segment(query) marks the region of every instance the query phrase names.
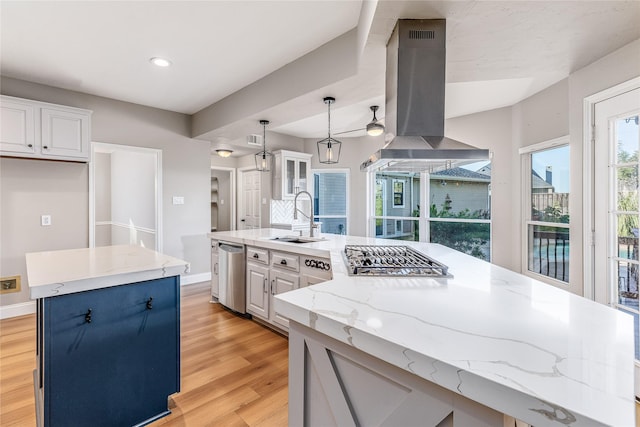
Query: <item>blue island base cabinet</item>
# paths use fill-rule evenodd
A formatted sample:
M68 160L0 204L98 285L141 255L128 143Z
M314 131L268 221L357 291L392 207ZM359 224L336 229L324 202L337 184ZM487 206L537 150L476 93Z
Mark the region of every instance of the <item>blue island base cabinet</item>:
M49 427L68 426L129 426L144 425L170 413L168 409L168 396L180 390L179 275L153 280L46 298L38 299L38 341L37 350L38 366L35 374L38 420L39 426Z

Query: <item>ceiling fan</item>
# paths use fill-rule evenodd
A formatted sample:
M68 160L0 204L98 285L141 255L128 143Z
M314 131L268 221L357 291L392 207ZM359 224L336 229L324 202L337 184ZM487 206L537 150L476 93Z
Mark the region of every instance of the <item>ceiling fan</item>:
M355 129L336 133L333 135L338 135L343 134L365 130L369 136L378 136L382 134L385 130L384 125L378 120L376 116L376 112L379 108L379 106L375 105L370 107L370 109L373 113L373 117L371 121L367 124L365 128Z

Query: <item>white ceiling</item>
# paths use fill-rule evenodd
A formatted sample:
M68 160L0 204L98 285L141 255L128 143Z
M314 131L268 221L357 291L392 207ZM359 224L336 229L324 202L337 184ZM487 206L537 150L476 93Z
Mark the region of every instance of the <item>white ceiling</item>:
M371 119L369 105L381 105L378 117L384 117L384 52L387 39L398 18L447 18L447 77L446 116L451 117L513 105L640 36L640 1L378 1L372 20L361 19L362 0L213 1L4 1L0 2L1 75L193 115L215 103L354 28L367 31L367 42L358 74L268 110L273 126L270 130L308 139L327 135L326 110L322 96L336 96L337 102L332 108L332 133L363 127ZM231 145L244 143L246 133L259 133L256 117L248 117L233 124L234 132L217 135L215 131L207 135L213 140L219 136ZM157 68L148 61L153 56L168 57L174 64L168 68ZM299 106L292 115L292 105Z

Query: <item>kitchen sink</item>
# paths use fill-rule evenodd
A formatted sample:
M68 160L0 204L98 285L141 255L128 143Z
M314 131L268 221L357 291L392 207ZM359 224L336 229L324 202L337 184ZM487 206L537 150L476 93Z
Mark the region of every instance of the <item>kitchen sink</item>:
M300 244L307 243L317 242L326 240L326 238L318 237L314 237L292 236L282 236L280 237L271 238L270 240L278 241L283 242Z

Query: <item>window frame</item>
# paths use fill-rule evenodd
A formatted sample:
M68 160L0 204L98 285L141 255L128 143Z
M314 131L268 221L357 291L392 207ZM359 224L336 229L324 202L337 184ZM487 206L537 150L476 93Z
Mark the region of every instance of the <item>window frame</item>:
M531 165L532 155L539 152L561 147L566 146L570 148L570 142L569 135L565 135L557 138L530 145L519 149L519 154L521 157L521 165L522 177L521 181L522 207L521 215L522 225L521 254L521 273L528 277L530 277L562 289L568 290L570 285L570 281L564 281L529 270L529 240L530 236L529 229L530 226L546 226L558 228L563 228L570 232L570 226L571 220L567 223L559 223L534 220L531 218L532 206L531 202L532 196L531 189L532 181L531 183L532 170ZM570 259L567 270L568 274L570 271ZM569 237L569 248L571 244L571 237Z
M350 169L346 168L324 168L320 169L310 169L310 177L312 181L312 194L315 194L315 181L314 174L327 174L331 173L338 174L345 174L345 190L346 194L345 215L320 215L316 216L314 213L314 218L318 217L318 222L322 222L321 218L345 218L345 223L346 227L345 234L350 230ZM322 230L320 231L324 233L326 231Z
M415 173L419 180L419 195L422 207L419 212L419 216L400 216L388 215L386 211L386 203L383 203L383 210L382 215L376 215L375 209L377 185L376 182L376 172L384 172L386 171L367 171L367 222L366 233L367 237L379 238L384 239L385 237L376 237L376 220L383 220L383 228L386 228L386 220L393 220L396 228L398 221L415 221L418 226L419 243L431 243L430 226L431 222L470 223L478 223L489 224L490 230L490 235L492 235L492 219L472 219L431 217L430 212L430 203L426 202L430 200L430 189L431 175L426 172ZM386 190L386 186L382 186L382 198L390 197ZM489 248L489 257L493 252L493 239L490 239ZM405 190L408 184L413 192L413 183L405 181ZM391 178L393 187L393 181L396 178ZM491 210L491 204L489 199L489 205Z

